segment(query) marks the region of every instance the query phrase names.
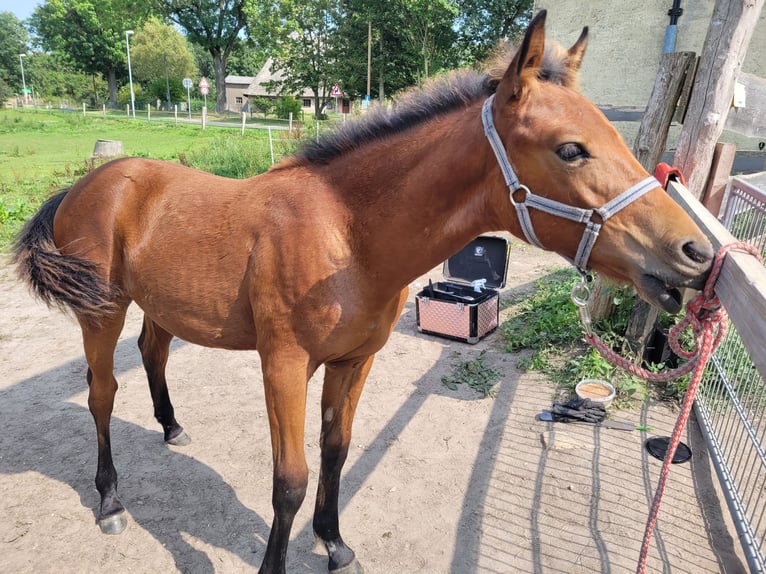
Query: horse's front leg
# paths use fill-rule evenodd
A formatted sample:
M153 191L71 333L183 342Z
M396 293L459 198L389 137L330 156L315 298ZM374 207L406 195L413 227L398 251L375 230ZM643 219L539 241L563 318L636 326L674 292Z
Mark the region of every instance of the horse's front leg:
M274 517L265 556L258 574L284 574L287 548L294 518L305 497L308 480L308 471L304 449L304 434L307 384L310 374L307 361L296 358L300 351L296 351L280 357L261 352L266 404L270 425L273 459L273 482L272 501Z
M321 466L313 525L315 536L323 542L329 554L329 571L334 574L349 574L362 572L362 568L356 560L354 552L346 545L341 536L339 528L338 508L340 475L348 453L355 410L374 357L374 355L353 361L326 365L325 377L322 397L322 428L320 440L321 454Z

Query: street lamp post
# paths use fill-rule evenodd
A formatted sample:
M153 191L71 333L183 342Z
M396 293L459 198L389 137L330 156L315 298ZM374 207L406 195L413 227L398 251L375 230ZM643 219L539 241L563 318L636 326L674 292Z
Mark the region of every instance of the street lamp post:
M133 88L132 75L129 41L129 36L135 33L133 30L129 30L125 31L126 39L127 59L129 76L130 93L131 103L132 117L135 118L135 97Z
M23 63L23 58L26 57L26 53L20 53L19 56L21 70L22 82L22 101L25 105L27 95Z

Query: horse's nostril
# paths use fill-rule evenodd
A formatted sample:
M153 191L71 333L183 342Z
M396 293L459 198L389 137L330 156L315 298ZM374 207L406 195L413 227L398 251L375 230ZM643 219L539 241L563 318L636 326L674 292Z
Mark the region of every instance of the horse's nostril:
M712 261L713 255L712 247L707 243L702 243L694 241L687 241L682 247L682 251L688 258L697 263L708 263Z

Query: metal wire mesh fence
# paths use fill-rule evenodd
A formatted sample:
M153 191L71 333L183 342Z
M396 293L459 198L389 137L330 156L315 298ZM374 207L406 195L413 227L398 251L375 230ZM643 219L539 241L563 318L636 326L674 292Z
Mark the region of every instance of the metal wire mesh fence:
M745 349L740 335L734 325L730 325L729 335L717 349L705 373L695 406L706 439L751 572L766 572L766 415L766 385ZM734 178L728 188L722 223L736 238L750 243L766 254L766 192L745 178Z

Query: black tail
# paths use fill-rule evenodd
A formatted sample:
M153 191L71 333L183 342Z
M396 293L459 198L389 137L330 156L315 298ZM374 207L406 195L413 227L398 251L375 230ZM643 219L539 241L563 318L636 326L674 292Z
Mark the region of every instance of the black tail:
M105 316L116 311L119 307L115 302L118 292L111 284L99 275L97 265L93 262L60 253L53 240L53 221L55 213L69 190L65 190L45 202L35 216L29 220L15 239L13 246L13 261L17 266L17 272L20 278L28 284L36 295L49 306L55 306L73 311L77 317L88 322L97 322Z

